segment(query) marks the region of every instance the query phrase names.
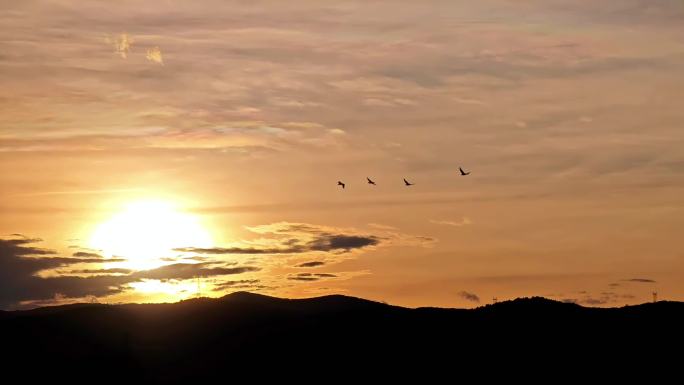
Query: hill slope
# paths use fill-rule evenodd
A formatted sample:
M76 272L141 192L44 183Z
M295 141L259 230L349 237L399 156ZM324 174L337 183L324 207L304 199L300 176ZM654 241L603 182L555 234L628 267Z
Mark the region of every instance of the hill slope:
M173 304L141 304L119 305L82 304L3 313L0 319L0 334L5 352L13 353L4 363L9 367L36 366L46 373L60 373L73 382L97 377L99 383L113 382L183 383L223 378L233 370L256 364L270 368L328 368L362 370L385 368L419 370L441 371L458 366L464 367L514 361L551 362L558 364L580 351L584 360L640 356L639 352L660 350L666 345L678 346L683 341L680 329L684 319L684 303L667 302L612 309L595 309L537 298L515 300L470 310L428 308L410 309L344 296L329 296L307 299L283 299L248 293L235 293L219 299L196 299ZM78 368L75 372L64 372L64 368Z

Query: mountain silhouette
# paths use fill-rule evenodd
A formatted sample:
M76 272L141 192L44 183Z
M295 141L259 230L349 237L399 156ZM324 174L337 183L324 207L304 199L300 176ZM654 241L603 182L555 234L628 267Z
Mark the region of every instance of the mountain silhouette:
M684 302L662 302L618 308L591 308L539 298L518 299L472 309L407 308L341 295L333 295L307 299L284 299L243 292L237 292L218 299L199 298L171 304L127 304L123 305L83 304L48 307L25 311L0 312L0 335L4 351L13 353L2 363L9 368L19 368L29 364L42 369L32 376L81 382L108 383L191 383L223 380L240 375L255 365L265 370L325 370L351 376L363 373L436 373L529 361L539 365L555 363L581 355L582 360L633 359L642 357L642 353L657 351L662 343L681 346ZM78 370L64 371L76 365Z

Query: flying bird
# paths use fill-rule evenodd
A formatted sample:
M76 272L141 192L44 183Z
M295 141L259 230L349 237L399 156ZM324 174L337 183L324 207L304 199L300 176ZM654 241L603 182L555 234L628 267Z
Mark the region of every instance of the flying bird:
M466 176L470 174L472 172L467 171L469 172L464 171L460 166L459 169L461 176Z
M372 185L376 185L376 183L374 181L367 177L368 184Z
M342 187L344 190L346 185L344 184L346 183L344 183L340 181L338 181L337 184L338 185Z
M415 184L409 182L404 178L403 180L406 186L411 186Z

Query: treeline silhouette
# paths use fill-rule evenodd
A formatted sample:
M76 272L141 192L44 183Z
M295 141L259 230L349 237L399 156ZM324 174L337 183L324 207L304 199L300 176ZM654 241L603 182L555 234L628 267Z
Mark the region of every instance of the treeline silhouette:
M45 379L83 383L196 383L221 382L250 375L262 376L266 373L303 376L303 381L349 378L365 375L400 376L404 373L421 373L426 376L456 374L460 371L487 368L512 368L529 365L564 371L570 362L592 365L620 360L623 366L632 361L645 369L652 360L662 362L664 348L681 348L684 302L662 302L608 309L592 308L540 298L516 299L470 310L431 308L410 309L339 295L297 300L283 299L241 292L217 299L200 298L172 304L131 304L123 305L81 304L0 313L0 337L5 355L2 366L25 374L32 380Z

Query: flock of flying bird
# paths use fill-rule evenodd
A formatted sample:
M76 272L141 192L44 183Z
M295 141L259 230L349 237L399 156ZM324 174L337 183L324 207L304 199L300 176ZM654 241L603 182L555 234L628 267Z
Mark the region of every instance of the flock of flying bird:
M459 167L460 175L462 176L466 176L470 174L470 171L467 172L462 169L464 168ZM405 178L403 179L405 186L412 186L415 184L408 181ZM342 187L344 189L346 188L346 184L341 181L337 181L337 185ZM376 185L376 183L368 177L367 178L367 183L371 185Z

